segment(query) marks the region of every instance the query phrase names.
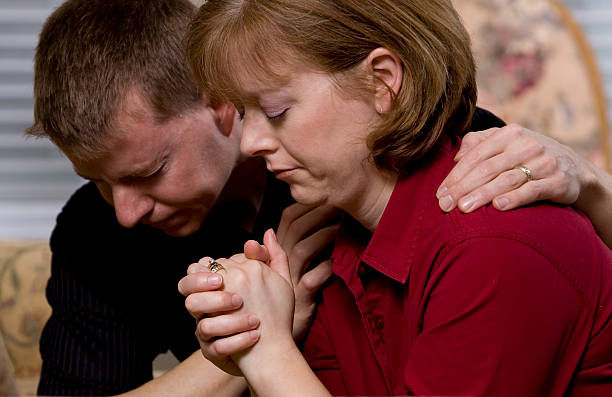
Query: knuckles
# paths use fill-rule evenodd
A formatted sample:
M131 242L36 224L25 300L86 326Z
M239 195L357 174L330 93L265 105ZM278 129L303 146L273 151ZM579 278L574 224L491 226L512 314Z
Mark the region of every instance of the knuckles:
M513 189L518 187L522 185L525 181L525 176L522 171L516 170L520 172L505 172L500 175L500 182L504 187Z
M207 318L203 318L203 319L199 321L198 325L199 331L199 333L202 338L203 339L207 340L215 336L217 336L213 334L214 330L212 324L213 319Z
M462 142L463 142L469 146L475 145L481 142L486 139L484 135L481 131L472 131L468 133L462 138Z
M303 206L301 204L297 203L289 206L284 209L281 214L281 222L291 222L299 216L303 210Z
M196 295L193 294L189 295L185 298L185 307L189 313L193 315L197 315L199 314L199 310L198 310L200 302L200 301Z
M504 138L509 139L517 139L522 137L526 135L526 129L520 125L513 123L511 123L499 129L498 134L501 134Z
M308 260L311 255L311 248L310 250L302 240L292 248L290 255L290 263L299 263L301 268L304 262Z

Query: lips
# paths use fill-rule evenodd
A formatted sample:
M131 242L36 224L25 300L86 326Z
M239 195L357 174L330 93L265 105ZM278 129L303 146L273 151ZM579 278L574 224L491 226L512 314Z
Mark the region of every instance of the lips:
M284 179L292 175L296 169L297 168L286 168L284 169L270 169L270 170L274 175L277 179Z
M161 219L153 220L148 220L143 222L155 228L160 229L166 229L170 227L175 227L180 221L178 212L175 212Z

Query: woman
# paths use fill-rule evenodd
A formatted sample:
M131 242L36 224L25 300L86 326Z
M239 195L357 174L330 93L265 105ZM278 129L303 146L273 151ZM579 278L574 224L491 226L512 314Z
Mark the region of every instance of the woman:
M300 204L333 204L347 213L332 256L334 276L324 291L312 326L303 344L303 357L291 336L293 296L286 259L271 230L265 235L265 248L250 241L245 247L249 257L260 257L261 263L239 255L209 263L214 271L223 266L225 289L240 294L245 302L239 314L255 313L261 324L255 331L238 333L244 326L231 315L203 318L196 331L204 354L228 373L242 373L258 395L387 395L391 394L514 395L607 395L611 393L612 303L612 254L596 236L589 222L570 208L540 205L505 213L486 207L467 215L441 212L432 197L452 165L461 135L468 131L496 126L494 118L473 108L476 98L473 61L467 35L449 1L440 0L266 0L208 1L200 10L188 39L192 67L213 101L231 100L243 116L242 152L264 157L270 170L290 184L292 195ZM196 316L207 311L198 293L188 296L186 306ZM195 273L180 281L183 294L197 291Z

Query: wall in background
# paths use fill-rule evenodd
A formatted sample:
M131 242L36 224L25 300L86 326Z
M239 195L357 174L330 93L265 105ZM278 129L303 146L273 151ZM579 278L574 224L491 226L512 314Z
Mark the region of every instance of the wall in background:
M612 121L612 1L608 0L562 0L571 10L576 20L583 28L596 55L600 70L602 74L607 98L608 110L608 116Z
M0 5L0 239L33 238L47 239L53 227L56 215L70 195L84 181L75 175L70 164L55 147L45 140L24 139L22 132L32 121L32 59L40 27L50 12L60 4L61 0L1 0ZM612 2L608 0L563 0L573 11L577 20L583 27L596 53L604 79L608 100L609 115L612 115Z
M24 139L23 132L32 122L32 77L33 73L32 60L40 28L50 12L60 4L61 0L1 0L0 5L0 238L48 238L54 224L56 214L74 189L82 183L81 179L75 175L70 164L48 140Z

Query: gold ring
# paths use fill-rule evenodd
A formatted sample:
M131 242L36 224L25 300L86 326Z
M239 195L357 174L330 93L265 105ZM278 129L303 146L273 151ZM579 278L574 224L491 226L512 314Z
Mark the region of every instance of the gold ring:
M533 179L533 175L531 170L527 167L523 165L519 165L513 168L518 169L524 172L527 178L527 182L532 181Z
M209 259L208 267L211 272L215 273L220 270L223 269L225 270L225 268L220 264L213 259Z

